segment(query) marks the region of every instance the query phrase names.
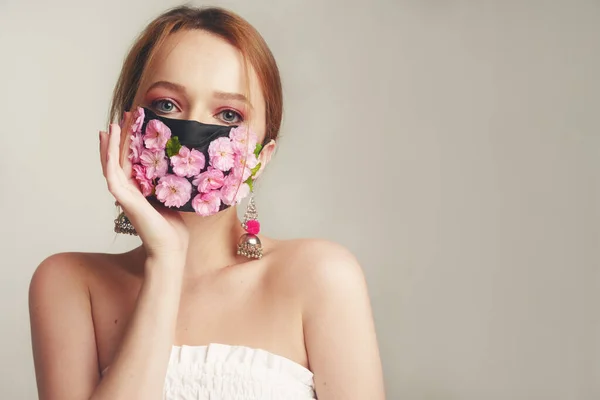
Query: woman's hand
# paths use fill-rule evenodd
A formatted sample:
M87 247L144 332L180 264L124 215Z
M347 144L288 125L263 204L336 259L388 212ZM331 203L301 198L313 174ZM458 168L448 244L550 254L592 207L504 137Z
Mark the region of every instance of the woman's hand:
M132 166L130 160L126 157L120 163L120 147L121 135L128 133L126 129L124 134L118 124L110 124L108 133L100 130L100 155L103 173L109 190L134 226L144 245L148 258L176 258L183 263L185 260L188 244L189 235L186 227L178 213L165 207L159 206L155 207L143 196L138 184L132 176ZM124 127L129 126L130 117L126 112ZM130 139L129 135L124 142L124 146L129 146Z

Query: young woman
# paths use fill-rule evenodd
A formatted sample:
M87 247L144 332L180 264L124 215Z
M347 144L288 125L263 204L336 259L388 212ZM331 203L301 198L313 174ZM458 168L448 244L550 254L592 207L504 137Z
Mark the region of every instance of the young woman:
M99 135L101 164L108 188L124 212L116 222L115 230L137 232L143 244L124 254L62 253L49 256L37 269L30 284L30 309L33 351L40 399L74 400L175 399L379 400L384 398L381 366L367 290L362 270L350 253L338 245L320 240L280 241L257 235L256 217L251 206L242 225L234 207L268 164L277 142L282 115L282 90L276 62L261 36L243 18L223 9L181 7L168 11L149 24L128 53L114 95L110 119L115 120L127 111L121 124L113 124ZM210 131L210 146L203 136Z

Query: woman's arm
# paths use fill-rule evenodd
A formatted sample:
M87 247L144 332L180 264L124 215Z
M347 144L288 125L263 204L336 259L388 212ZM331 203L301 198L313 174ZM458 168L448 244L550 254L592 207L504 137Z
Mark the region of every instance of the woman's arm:
M174 335L181 288L181 260L147 260L146 276L139 293L136 306L121 343L104 378L100 380L89 291L82 274L82 255L63 253L48 258L37 268L30 285L29 300L33 350L39 397L44 400L77 400L162 399L164 381Z
M305 270L303 323L310 368L314 372L316 389L319 400L384 400L385 396L381 364L367 287L361 268L354 257L345 249L335 244L319 242L314 243L310 252L312 260Z
M122 132L118 124L110 124L108 133L99 132L99 147L102 170L109 190L122 207L141 238L147 255L143 283L138 296L136 306L108 372L100 382L89 291L83 272L85 261L81 255L61 254L48 258L37 268L30 285L30 310L33 347L39 395L42 400L109 400L162 399L165 375L173 342L181 292L181 284L188 243L188 231L178 213L163 208L158 211L145 198L131 175L131 164L126 157L121 161L120 145ZM126 113L124 126L130 126L131 115Z

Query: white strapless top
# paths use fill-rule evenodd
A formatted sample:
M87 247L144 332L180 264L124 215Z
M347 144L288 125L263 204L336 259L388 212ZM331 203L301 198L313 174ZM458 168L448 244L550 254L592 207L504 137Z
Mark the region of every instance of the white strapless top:
M234 346L214 343L206 346L173 346L170 357L165 380L163 400L316 400L314 386L313 373L303 366L291 360L264 350L241 346Z

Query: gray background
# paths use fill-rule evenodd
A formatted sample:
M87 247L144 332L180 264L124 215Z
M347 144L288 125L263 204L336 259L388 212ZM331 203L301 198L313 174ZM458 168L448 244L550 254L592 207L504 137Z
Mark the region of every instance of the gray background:
M380 344L389 399L600 399L600 201L600 3L596 1L409 1L241 0L211 3L232 8L259 28L279 61L284 81L286 110L281 147L258 189L257 203L266 234L284 238L317 236L341 242L358 255L368 279ZM0 1L0 116L1 287L0 399L35 399L36 393L30 346L27 295L29 280L37 264L48 255L60 251L123 251L137 242L112 235L114 209L101 174L97 154L97 130L104 127L110 97L123 57L136 34L158 13L179 2L154 0L52 1Z

